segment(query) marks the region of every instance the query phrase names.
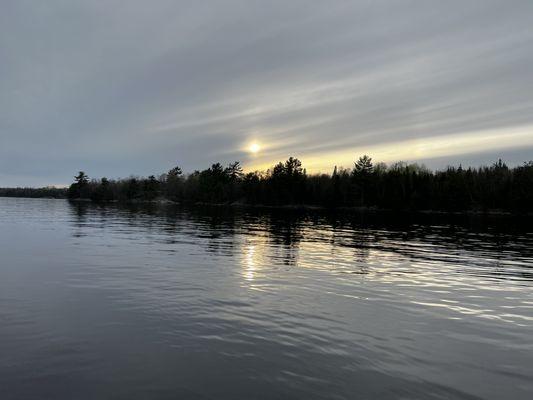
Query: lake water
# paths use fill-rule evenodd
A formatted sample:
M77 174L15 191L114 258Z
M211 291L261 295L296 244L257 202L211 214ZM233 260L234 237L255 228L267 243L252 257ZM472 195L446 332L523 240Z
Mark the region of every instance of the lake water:
M330 215L165 208L121 208L117 206L73 205L64 200L0 199L0 399L444 399L533 399L533 228L527 221L500 219L489 221L452 217L395 218L391 215L342 217Z

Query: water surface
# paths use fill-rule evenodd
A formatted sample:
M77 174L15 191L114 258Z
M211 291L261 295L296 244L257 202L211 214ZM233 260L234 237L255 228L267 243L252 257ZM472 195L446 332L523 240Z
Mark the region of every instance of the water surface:
M128 209L115 206L74 205L62 200L0 199L0 399L475 399L533 399L533 235L527 221L475 221L448 217L398 220L392 216L346 216L168 208Z

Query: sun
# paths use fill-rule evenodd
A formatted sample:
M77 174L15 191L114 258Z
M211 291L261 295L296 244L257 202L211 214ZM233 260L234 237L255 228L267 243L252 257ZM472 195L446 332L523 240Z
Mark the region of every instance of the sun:
M254 142L249 145L248 149L252 154L256 154L261 150L261 146L256 142Z

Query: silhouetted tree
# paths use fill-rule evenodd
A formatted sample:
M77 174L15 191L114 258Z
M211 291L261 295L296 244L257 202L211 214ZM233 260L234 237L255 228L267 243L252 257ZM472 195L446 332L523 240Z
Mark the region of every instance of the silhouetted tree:
M232 182L234 182L242 178L244 174L243 175L243 170L241 166L239 161L234 161L236 162L230 163L227 168L226 166L225 172L226 174Z
M49 186L50 187L34 188L25 187L9 188L0 188L0 197L10 197L33 198L66 198L68 193L68 189L64 188L60 188Z
M36 196L52 193L59 196L65 193L72 199L89 198L95 201L150 201L160 197L175 201L186 202L229 203L237 201L249 204L278 205L318 205L328 207L352 207L357 206L399 210L436 210L459 211L471 210L486 211L495 209L519 212L533 212L533 161L511 169L501 160L491 165L477 168L449 167L443 170L431 171L424 166L399 162L388 166L383 163L374 164L369 156L364 155L357 160L351 170L335 167L331 174L307 174L299 159L292 157L276 164L265 173L255 172L244 173L239 162L234 162L225 167L218 163L212 164L210 168L184 175L179 167L174 167L158 179L153 175L146 178L131 177L126 179L90 181L86 174L80 171L67 191L59 189L0 189L0 195Z
M96 186L90 193L90 199L96 202L104 202L114 200L114 194L112 190L110 182L107 178L103 177L101 180L99 186L98 184L94 185Z
M359 202L361 206L368 205L365 201L365 196L369 190L369 187L372 181L373 168L372 159L366 155L362 155L354 164L354 168L352 172L353 179L355 184L355 192L356 198L359 198Z
M153 200L158 196L159 192L159 181L156 179L154 175L150 175L147 179L143 181L143 196L145 200Z
M77 175L74 177L75 181L74 183L70 185L68 192L68 198L89 198L88 194L89 194L87 189L89 181L88 177L84 171L79 171Z
M182 181L182 170L178 165L168 171L166 175L165 183L166 183L164 192L167 198L176 201L181 200L183 194Z
M354 175L366 175L368 176L372 174L373 170L372 158L366 155L362 155L354 164Z
M270 183L267 187L270 189L268 199L275 204L301 204L303 200L304 190L303 184L305 179L304 172L302 166L301 161L296 158L291 157L283 163L277 163L272 169L269 174L269 179Z

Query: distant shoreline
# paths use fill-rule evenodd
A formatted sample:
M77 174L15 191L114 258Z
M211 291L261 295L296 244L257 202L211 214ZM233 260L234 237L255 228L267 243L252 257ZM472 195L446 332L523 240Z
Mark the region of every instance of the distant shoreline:
M285 162L279 162L266 171L244 172L238 160L225 166L217 162L206 169L186 174L177 166L162 174L145 177L131 176L125 179L91 178L83 171L79 171L69 188L0 188L0 196L19 197L41 197L64 198L79 201L131 203L156 203L218 206L265 209L306 210L334 210L338 212L415 212L424 214L513 215L533 215L533 160L514 167L508 167L501 159L489 166L463 168L450 166L443 170L432 171L422 165L401 163L389 165L382 163L374 164L371 157L364 155L355 161L352 169L334 167L331 174L308 174L299 159L290 156Z

